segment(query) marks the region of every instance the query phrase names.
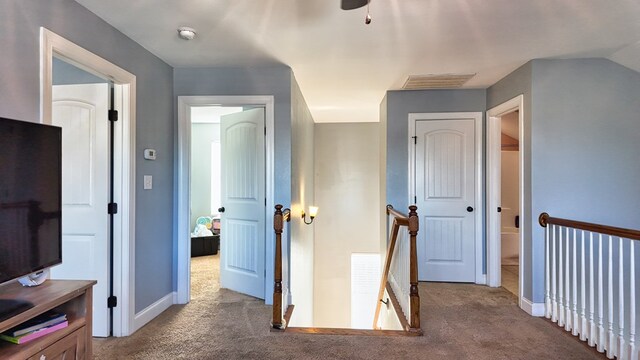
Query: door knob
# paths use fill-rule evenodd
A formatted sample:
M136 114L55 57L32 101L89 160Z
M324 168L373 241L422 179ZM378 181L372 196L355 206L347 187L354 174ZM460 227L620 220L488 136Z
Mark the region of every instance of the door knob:
M473 212L474 210L474 208L470 206L468 206L466 210L469 212Z
M218 212L223 213L225 212L225 207L220 207L219 209L218 207Z

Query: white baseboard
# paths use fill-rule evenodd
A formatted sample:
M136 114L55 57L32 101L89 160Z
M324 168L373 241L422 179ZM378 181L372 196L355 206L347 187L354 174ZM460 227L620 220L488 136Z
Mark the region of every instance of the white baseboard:
M174 304L177 294L176 292L172 292L150 305L146 308L141 311L134 316L134 324L132 334L134 333Z
M523 297L522 296L520 307L526 312L530 315L536 317L540 317L544 316L544 303L534 303L527 299Z

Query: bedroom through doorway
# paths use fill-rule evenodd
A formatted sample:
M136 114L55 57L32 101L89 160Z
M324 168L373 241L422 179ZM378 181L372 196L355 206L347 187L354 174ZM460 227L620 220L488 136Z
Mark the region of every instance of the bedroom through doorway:
M190 179L191 195L190 202L191 272L191 299L193 300L205 294L209 288L219 288L220 276L220 249L222 201L221 196L221 116L242 112L244 107L206 106L191 108L191 170Z

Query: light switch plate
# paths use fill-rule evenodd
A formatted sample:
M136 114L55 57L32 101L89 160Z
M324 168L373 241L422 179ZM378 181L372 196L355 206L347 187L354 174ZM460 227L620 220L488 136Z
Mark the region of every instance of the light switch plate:
M144 182L143 189L146 190L152 189L153 184L152 183L152 176L150 175L144 175Z

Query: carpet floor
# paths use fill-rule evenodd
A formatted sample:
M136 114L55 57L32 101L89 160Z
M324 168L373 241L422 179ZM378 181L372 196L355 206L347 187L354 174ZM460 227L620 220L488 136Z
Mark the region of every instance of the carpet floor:
M517 307L512 294L501 288L464 284L420 283L421 309L421 321L425 336L419 337L392 337L313 335L269 332L271 309L261 300L219 288L218 273L218 256L192 258L192 302L187 305L174 305L130 337L120 338L94 339L94 359L348 359L594 359L606 358L546 319L531 317Z

